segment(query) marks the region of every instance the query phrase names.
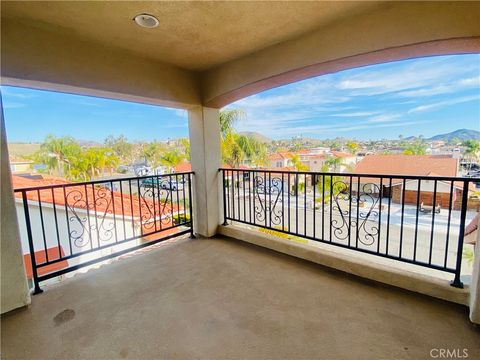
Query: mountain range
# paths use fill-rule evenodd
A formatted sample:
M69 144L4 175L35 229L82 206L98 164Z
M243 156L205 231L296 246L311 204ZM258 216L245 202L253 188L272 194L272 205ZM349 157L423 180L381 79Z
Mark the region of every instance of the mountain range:
M450 141L456 138L462 141L471 139L476 140L480 140L480 131L469 129L458 129L449 133L439 134L425 139L432 141ZM246 136L252 137L263 143L267 143L272 140L264 135L257 132L251 131L246 131L239 133ZM419 138L414 136L404 137L404 140L414 140ZM313 141L319 139L310 139Z
M427 139L427 140L442 141L450 141L456 138L462 141L471 139L476 140L480 140L480 131L473 130L467 129L459 129L448 133L436 135Z

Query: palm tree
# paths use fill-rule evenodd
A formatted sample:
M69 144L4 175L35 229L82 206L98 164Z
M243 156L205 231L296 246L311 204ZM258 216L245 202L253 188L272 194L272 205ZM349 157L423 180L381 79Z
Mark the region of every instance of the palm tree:
M330 192L332 192L332 195L336 195L342 190L343 186L341 181L343 177L339 176L323 176L323 181L319 181L316 185L317 189L318 189L317 193L320 197L315 200L321 199L319 201L324 204L328 202L330 198ZM322 168L322 172L328 172L329 168L327 164L324 164ZM323 199L322 197L323 194Z
M71 169L71 162L80 154L81 150L80 145L71 137L61 137L59 138L53 135L48 135L42 144L39 151L34 155L34 159L46 165L49 173L58 175L63 177L68 175Z
M164 153L161 157L161 163L167 166L171 169L178 165L184 158L184 157L175 150L171 150Z
M421 141L417 141L404 147L403 155L425 155L426 153L427 146L422 142Z
M166 150L165 146L157 141L152 141L154 142L148 143L141 149L141 156L154 167L158 166L162 161L161 159L163 154Z
M222 155L223 162L233 167L238 167L245 158L245 153L241 146L240 147L239 135L232 132L230 132L225 135L225 137L222 141L221 145Z
M185 159L189 161L190 161L190 146L189 139L187 138L180 138L179 141L181 148L185 155Z
M253 165L258 166L262 166L266 164L268 160L267 151L264 143L261 142L250 136L240 135L237 134L235 137L235 141L243 153L242 157L241 155L242 160L247 160Z
M465 158L469 160L469 168L468 170L470 171L472 166L472 162L478 159L478 156L480 152L480 141L479 141L471 139L463 141L462 146L466 147L464 154L465 154Z
M227 134L233 131L233 127L235 123L245 118L246 116L244 110L240 109L225 109L220 111L220 127L222 138L225 138Z
M333 170L333 172L337 172L337 169L342 165L343 161L343 159L339 157L330 157L325 161L325 165L326 165L329 171Z
M293 166L298 171L308 171L309 169L309 167L301 162L300 159L299 155L292 155L291 159Z
M308 171L309 167L301 162L300 159L299 155L292 155L291 159L293 167L298 171ZM303 189L300 189L302 184L299 183L299 175L295 173L294 177L295 195L298 195L298 192ZM305 186L303 183L303 187Z

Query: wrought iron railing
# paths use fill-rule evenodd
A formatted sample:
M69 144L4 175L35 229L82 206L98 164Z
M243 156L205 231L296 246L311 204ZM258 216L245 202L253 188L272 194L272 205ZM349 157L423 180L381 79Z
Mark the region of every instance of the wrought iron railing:
M192 172L173 174L114 179L14 189L23 247L28 248L29 254L26 258L27 273L31 272L35 293L41 292L40 282L162 241L189 233L193 236L192 199Z
M474 179L449 177L303 172L290 171L225 169L220 169L223 183L224 225L231 221L273 230L274 231L370 254L455 274L452 286L463 287L460 279L465 223L478 209L478 202L469 202L469 193L472 189Z

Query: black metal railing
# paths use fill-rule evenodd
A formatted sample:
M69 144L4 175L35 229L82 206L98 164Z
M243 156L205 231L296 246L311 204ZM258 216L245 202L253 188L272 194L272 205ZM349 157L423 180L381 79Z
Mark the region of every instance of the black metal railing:
M35 294L41 292L40 282L159 242L168 239L190 233L193 238L192 197L192 184L193 172L115 179L14 189L18 209L20 229L23 245L29 249L27 272L31 271Z
M229 220L303 238L455 274L452 286L463 287L460 279L465 223L478 209L478 202L469 202L469 186L476 180L469 178L338 173L328 173L264 170L221 169L223 189L224 225L228 224Z

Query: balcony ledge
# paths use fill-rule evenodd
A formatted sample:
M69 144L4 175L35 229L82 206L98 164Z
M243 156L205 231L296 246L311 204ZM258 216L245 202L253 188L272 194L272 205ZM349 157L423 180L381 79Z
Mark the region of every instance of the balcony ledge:
M462 290L449 285L449 281L444 278L428 274L437 271L403 263L397 264L391 260L360 253L320 243L315 247L280 238L275 236L248 229L242 226L229 225L229 226L218 226L218 233L228 237L237 239L305 260L363 278L433 297L459 304L469 306L469 288L467 284Z

